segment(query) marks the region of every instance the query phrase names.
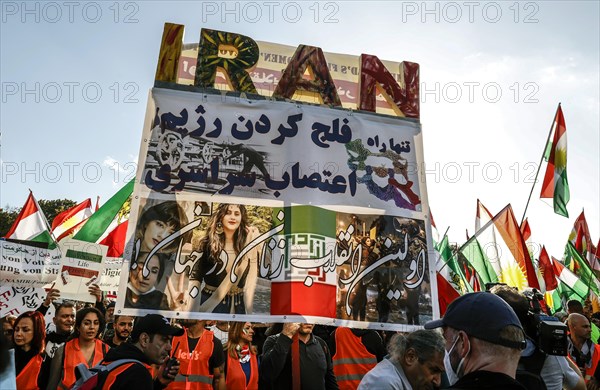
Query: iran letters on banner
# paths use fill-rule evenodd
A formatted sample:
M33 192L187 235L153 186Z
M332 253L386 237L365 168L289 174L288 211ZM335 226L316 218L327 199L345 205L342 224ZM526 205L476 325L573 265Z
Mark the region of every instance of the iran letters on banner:
M420 125L412 120L276 101L252 100L154 88L149 104L133 201L117 308L126 314L161 313L168 317L205 318L268 321L299 321L407 330L437 315L435 279L426 249L430 246L427 195L421 171L423 156ZM236 230L232 242L226 242L227 229ZM166 227L154 230L157 219Z

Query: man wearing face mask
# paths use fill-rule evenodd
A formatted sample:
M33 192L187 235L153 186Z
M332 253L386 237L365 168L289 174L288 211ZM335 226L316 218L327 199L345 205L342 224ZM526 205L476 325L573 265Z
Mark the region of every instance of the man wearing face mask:
M397 334L393 336L388 345L389 355L380 362L364 376L357 390L366 390L370 389L385 390L431 390L439 388L441 380L441 375L444 370L444 340L437 332L429 330L418 330L407 335Z
M424 327L430 329L442 327L447 351L444 360L447 375L451 385L448 389L526 390L527 389L515 380L516 372L521 351L526 345L524 331L513 309L498 296L485 292L478 292L464 295L456 299L449 305L443 318L426 323Z

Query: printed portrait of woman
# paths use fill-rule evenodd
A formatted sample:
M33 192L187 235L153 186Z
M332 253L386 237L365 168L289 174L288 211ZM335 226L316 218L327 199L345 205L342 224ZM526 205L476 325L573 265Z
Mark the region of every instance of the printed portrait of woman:
M136 241L140 240L140 246L139 251L148 252L170 235L179 230L188 223L186 215L176 201L165 201L148 208L143 212L137 224L136 233ZM177 239L161 248L161 252L171 252L175 251L180 240Z
M138 221L136 231L136 249L140 254L145 252L145 256L170 235L178 231L189 222L183 208L175 201L165 201L146 208L142 213ZM167 309L171 306L178 309L185 300L185 288L183 275L177 275L172 272L175 259L171 258L176 251L181 241L187 241L187 236L175 238L168 243L163 243L159 250L161 261L161 276L165 274L165 280L158 276L153 285L157 290L167 292L168 301L172 305L167 305ZM139 255L135 262L143 261ZM154 257L150 262L155 262Z
M149 253L147 252L140 252L135 263L131 263L124 307L129 308L146 309L169 310L168 300L166 294L156 288L157 283L161 280L165 267L166 255L161 253L155 253L148 262L146 271L144 271L144 264Z
M205 235L194 250L201 255L194 265L189 278L189 292L197 288L200 292L191 306L192 311L222 313L247 314L252 313L254 293L256 288L258 273L258 258L260 251L259 245L243 255L237 263L234 270L233 266L236 258L252 240L259 236L258 228L248 225L248 214L245 206L236 204L219 204L210 217ZM230 280L232 271L237 277L234 283Z

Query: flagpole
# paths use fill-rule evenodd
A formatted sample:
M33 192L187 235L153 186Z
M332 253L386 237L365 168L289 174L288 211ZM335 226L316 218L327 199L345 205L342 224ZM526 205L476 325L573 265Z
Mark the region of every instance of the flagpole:
M524 211L521 221L519 225L520 226L522 225L525 218L526 212L534 189L537 182L538 175L542 165L546 149L547 149L548 143L552 134L552 130L556 121L558 113L561 103L559 102L554 118L551 125L542 155L539 162L535 177Z

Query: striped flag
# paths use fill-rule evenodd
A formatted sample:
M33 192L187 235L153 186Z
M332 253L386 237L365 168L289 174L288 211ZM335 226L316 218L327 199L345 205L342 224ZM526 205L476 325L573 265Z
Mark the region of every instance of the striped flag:
M572 261L578 265L578 270L577 274L582 282L585 283L588 288L598 295L600 291L598 280L593 272L591 268L587 263L581 256L575 248L570 242L567 242L566 248L565 259L565 265L570 264Z
M52 223L52 232L58 241L72 234L81 227L83 222L92 215L92 203L90 197L74 207L60 213L55 217Z
M595 253L596 249L593 244L584 212L583 210L575 221L568 240L588 263L594 270L600 271L600 264L596 259ZM565 254L567 249L565 248Z
M500 282L516 287L521 290L528 286L539 289L539 284L534 267L510 205L510 203L490 221L486 224L469 240L461 247L460 252L477 272L483 283L496 283Z
M133 179L122 188L105 203L87 220L79 231L73 237L73 239L89 242L97 243L101 243L121 224L129 218L130 198L133 191L135 179ZM124 249L126 236L126 229L121 228L114 233L119 233L119 236L114 236L109 239L112 244L108 250L111 253L122 253Z
M553 198L554 213L568 217L567 204L570 199L570 194L567 177L567 139L565 122L562 110L559 104L552 127L554 134L551 144L549 139L545 149L544 158L548 163L543 182L540 198Z
M38 242L48 244L48 249L52 249L56 248L56 243L51 234L47 220L32 192L31 191L24 205L12 226L4 238Z

